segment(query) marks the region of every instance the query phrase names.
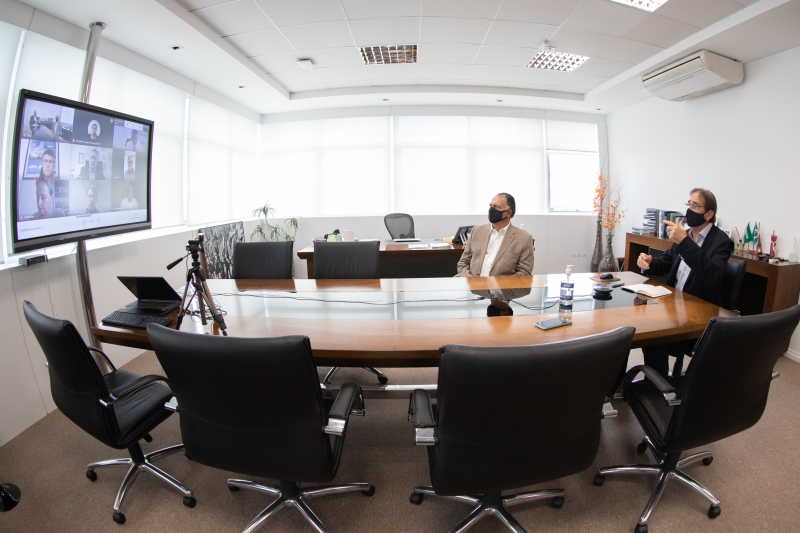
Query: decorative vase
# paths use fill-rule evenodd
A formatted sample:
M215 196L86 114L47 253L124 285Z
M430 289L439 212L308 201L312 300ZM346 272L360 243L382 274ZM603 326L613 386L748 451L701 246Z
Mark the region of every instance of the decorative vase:
M609 232L607 235L607 245L605 254L598 267L597 272L614 272L618 271L617 261L614 255L612 246L613 238L613 233Z
M595 246L591 261L590 268L590 272L598 272L598 268L601 261L603 257L602 242L602 224L601 226L602 219L598 216L597 221L596 239Z

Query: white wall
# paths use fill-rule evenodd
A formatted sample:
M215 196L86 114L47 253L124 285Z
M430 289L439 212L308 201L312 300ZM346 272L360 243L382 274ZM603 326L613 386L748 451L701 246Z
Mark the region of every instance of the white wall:
M611 174L626 183L623 190L624 206L628 211L621 228L623 232L640 225L646 207L684 211L688 192L694 187L708 188L717 196L720 227L743 231L748 222L759 221L763 235L777 233L780 255L788 257L794 236L800 237L800 219L797 215L800 187L800 48L795 48L745 65L745 78L742 85L684 102L670 102L654 98L609 115L608 126ZM789 354L800 361L800 334L794 334ZM624 252L624 238L618 238L615 245L618 256ZM762 237L762 245L768 250L769 240Z

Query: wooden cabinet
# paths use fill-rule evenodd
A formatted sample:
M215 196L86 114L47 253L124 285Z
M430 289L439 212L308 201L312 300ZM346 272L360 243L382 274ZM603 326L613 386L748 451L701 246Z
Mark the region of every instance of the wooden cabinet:
M747 261L745 277L737 301L737 309L744 315L758 314L785 309L797 304L800 297L800 263L792 263L786 262L775 265L758 260L753 257L732 255L734 258ZM635 262L640 253L648 253L648 249L668 250L672 244L670 240L649 236L626 233L625 259L622 270L640 272Z

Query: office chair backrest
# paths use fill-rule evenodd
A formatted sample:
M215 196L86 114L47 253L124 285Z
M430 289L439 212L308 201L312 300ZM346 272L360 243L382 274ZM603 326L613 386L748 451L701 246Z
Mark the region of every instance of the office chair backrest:
M437 397L436 445L428 450L436 456L431 463L431 477L437 494L451 495L493 492L530 485L572 474L586 469L593 463L599 446L601 412L606 393L613 385L627 357L635 328L623 327L603 334L562 342L530 346L490 347L447 345L441 348Z
M232 274L234 279L292 279L293 241L280 241L278 242L241 242L235 244L233 254L233 267Z
M323 429L327 421L323 407L319 381L308 338L303 336L290 336L270 338L241 338L212 336L182 332L151 324L148 328L148 336L178 401L182 436L187 455L197 462L225 470L270 478L311 482L329 482L335 472L329 440Z
M788 309L760 315L712 318L703 334L678 391L682 404L676 407L665 436L666 452L685 450L717 441L753 426L760 418L765 408L774 366L779 356L787 349L790 338L800 322L800 304Z
M736 307L736 303L744 277L747 263L745 260L729 259L726 268L720 287L720 291L722 298L722 307L729 310L734 310Z
M315 279L375 279L380 277L379 268L379 257L380 243L376 241L368 241L364 242L314 242L314 264L313 271Z
M85 431L107 445L116 447L118 427L113 410L103 408L98 401L108 397L108 391L102 375L79 333L71 322L52 318L39 312L32 303L25 301L23 307L25 318L42 349L47 360L50 380L50 387L54 402L64 415Z
M385 216L384 219L385 225L392 239L411 238L415 237L413 216L403 213L393 213Z

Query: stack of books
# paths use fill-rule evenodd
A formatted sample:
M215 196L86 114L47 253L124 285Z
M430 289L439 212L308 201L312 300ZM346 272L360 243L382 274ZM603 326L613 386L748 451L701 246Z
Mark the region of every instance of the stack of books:
M643 223L641 227L632 227L632 233L636 234L660 237L661 238L667 238L666 226L662 223L666 220L678 223L682 222L684 218L683 213L653 208L647 208L643 219Z

